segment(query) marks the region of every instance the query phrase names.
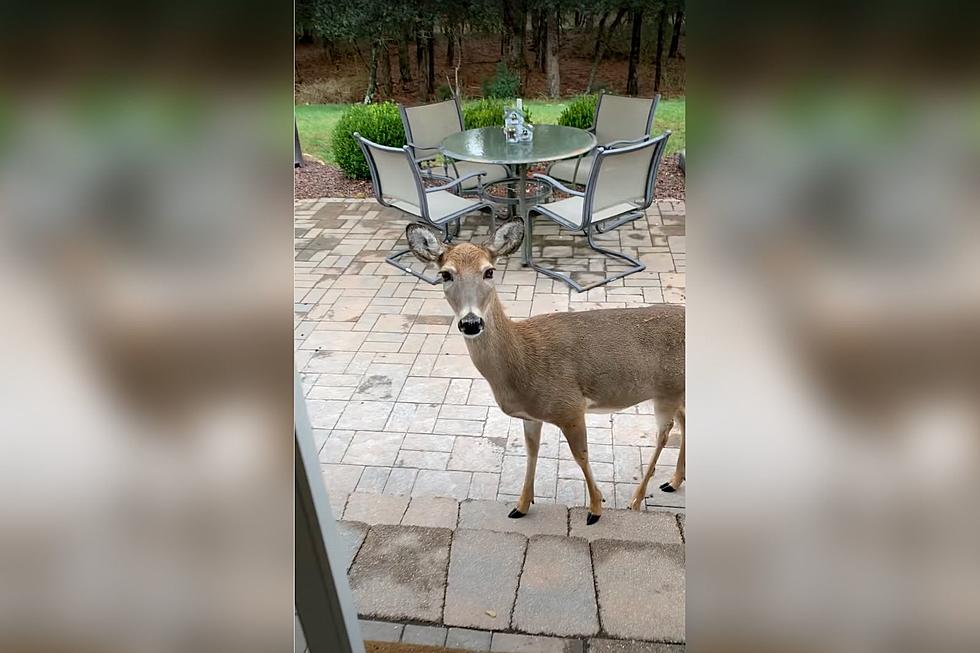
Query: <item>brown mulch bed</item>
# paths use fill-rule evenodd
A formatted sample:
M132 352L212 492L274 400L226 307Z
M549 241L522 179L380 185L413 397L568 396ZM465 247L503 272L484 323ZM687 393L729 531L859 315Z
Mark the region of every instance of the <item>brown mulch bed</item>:
M304 167L295 169L294 198L299 199L313 199L323 197L365 198L373 195L372 186L370 180L358 180L348 179L339 169L304 156L306 163ZM659 170L655 196L659 199L673 199L686 200L685 174L679 167L677 154L671 154L664 157Z

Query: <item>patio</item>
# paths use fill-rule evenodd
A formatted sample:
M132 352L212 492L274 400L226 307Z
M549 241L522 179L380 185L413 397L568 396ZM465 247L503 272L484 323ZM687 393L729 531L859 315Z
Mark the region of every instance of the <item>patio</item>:
M336 514L341 515L351 492L516 502L524 476L524 442L521 421L507 416L498 409L488 386L471 363L440 287L429 285L385 263L383 258L403 242L406 219L397 211L379 206L374 200L327 198L295 202L296 258L295 266L296 364L302 377L326 486ZM685 207L682 201L659 200L638 220L597 239L644 261L647 270L580 294L557 281L521 267L518 253L499 263L497 289L511 318L518 319L546 312L636 306L660 302L685 303ZM588 416L591 466L609 507L625 508L651 454L654 423L649 403L618 414ZM585 506L585 481L555 426L544 426L535 482L538 502ZM533 247L541 263L588 277L619 268L583 245L584 238L563 233L544 221L536 223ZM655 489L673 474L678 442L676 431L661 457L646 505L683 509L686 485L671 495ZM479 239L487 233L487 219L474 216L465 220L459 240Z

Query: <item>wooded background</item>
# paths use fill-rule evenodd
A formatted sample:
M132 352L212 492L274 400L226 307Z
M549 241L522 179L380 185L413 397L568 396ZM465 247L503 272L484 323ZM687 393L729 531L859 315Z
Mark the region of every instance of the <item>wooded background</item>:
M632 95L661 93L683 96L683 62L684 0L479 0L394 2L390 0L298 0L296 7L297 91L318 84L326 97L319 102L440 99L456 91L474 97L503 75L505 88L512 79L517 94L555 98L607 89ZM360 81L357 97L330 97L331 93L351 93L352 80ZM331 88L331 79L347 78L346 88Z

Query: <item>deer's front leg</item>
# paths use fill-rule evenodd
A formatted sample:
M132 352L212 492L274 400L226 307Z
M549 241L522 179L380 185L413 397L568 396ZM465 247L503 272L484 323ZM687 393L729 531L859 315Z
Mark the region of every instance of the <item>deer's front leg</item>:
M585 423L585 416L584 414L567 424L560 425L573 457L582 470L587 486L589 497L589 512L587 516L587 525L591 525L598 521L602 512L602 495L596 484L590 468L588 456L587 429Z
M679 412L679 421L681 438L679 455L674 475L669 483L665 483L660 486L660 489L665 492L673 492L680 488L685 478L686 470L686 459L685 455L686 435L686 425L684 411Z
M519 518L524 516L529 512L530 506L534 500L534 482L536 470L536 464L540 442L542 422L524 419L523 424L527 458L524 483L517 507L508 514L509 518Z

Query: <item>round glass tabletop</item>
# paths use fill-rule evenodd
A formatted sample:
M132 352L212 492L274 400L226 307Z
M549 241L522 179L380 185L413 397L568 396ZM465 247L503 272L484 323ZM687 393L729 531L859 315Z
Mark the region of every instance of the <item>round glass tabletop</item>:
M533 140L529 142L511 143L506 142L502 126L488 127L468 130L450 135L443 140L440 149L446 155L454 159L473 162L509 165L528 164L569 158L589 152L596 146L596 137L589 132L578 128L554 125L535 125Z

